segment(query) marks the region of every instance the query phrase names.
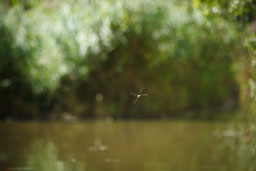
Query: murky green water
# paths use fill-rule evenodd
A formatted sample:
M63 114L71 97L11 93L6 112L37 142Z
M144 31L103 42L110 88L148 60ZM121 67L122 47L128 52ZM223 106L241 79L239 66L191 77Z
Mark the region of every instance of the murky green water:
M103 171L145 171L203 171L236 170L236 163L228 149L223 143L223 138L220 138L221 133L228 128L229 123L225 122L189 121L119 121L111 123L100 121L87 121L89 122L67 123L62 123L22 122L9 124L5 123L0 123L0 164L2 169L22 170L39 170L43 171L74 170Z

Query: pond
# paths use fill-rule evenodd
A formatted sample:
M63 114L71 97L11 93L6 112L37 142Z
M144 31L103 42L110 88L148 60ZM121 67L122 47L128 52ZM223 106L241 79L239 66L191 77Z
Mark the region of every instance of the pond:
M14 170L65 171L71 170L106 171L164 171L206 171L229 170L234 171L238 169L237 163L228 146L222 143L231 137L223 138L222 134L225 130L229 129L231 124L229 122L209 121L189 121L173 120L171 121L88 121L72 123L58 122L24 122L0 123L0 170Z

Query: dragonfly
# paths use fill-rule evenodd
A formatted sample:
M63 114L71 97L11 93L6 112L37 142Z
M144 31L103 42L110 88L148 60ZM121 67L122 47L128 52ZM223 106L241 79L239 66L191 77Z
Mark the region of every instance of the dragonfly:
M137 93L130 92L130 96L131 95L136 97L133 103L135 104L140 97L144 96L148 96L148 94L142 94L142 87L137 95Z

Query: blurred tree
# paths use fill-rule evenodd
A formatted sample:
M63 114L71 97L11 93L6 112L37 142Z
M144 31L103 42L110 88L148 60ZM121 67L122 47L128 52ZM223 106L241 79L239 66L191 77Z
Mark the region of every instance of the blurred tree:
M221 109L228 104L235 106L237 100L238 88L232 66L232 61L237 51L237 34L231 23L221 19L209 20L196 9L192 8L189 1L163 1L153 2L149 0L123 1L116 0L102 1L81 1L77 0L71 1L32 1L26 5L25 1L14 1L6 7L6 2L1 3L1 34L4 39L0 40L1 58L1 91L5 92L6 86L16 86L18 91L24 93L20 96L20 106L24 107L27 98L29 104L35 104L36 111L27 111L22 113L38 113L45 117L53 117L66 111L88 117L111 115L117 117L159 117L163 115L172 115L185 110L199 110L209 108ZM140 87L144 87L149 96L135 105L131 104L133 100L129 95L130 91L138 91ZM13 95L7 94L10 108L16 108L13 104L17 94L12 90ZM4 101L4 95L0 99ZM34 107L28 105L29 109ZM6 109L7 113L11 109ZM11 65L6 61L10 61Z
M255 101L256 71L255 67L256 63L256 0L234 0L214 1L194 0L196 6L202 8L206 11L208 16L215 16L217 15L222 17L226 20L232 20L240 32L239 33L242 44L243 49L239 54L240 58L237 62L238 78L240 85L241 89L240 94L240 101L242 105L242 113L241 117L242 122L239 127L239 131L241 131L242 135L239 139L240 144L238 152L240 158L241 166L242 170L255 170L256 167L255 162L256 157L255 132L256 134L255 126L256 108Z

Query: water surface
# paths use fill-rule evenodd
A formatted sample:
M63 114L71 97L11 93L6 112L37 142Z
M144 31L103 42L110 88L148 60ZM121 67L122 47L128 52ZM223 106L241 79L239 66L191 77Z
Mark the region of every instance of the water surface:
M113 171L117 170L124 171L187 171L199 171L236 170L236 163L228 149L223 143L222 132L229 128L230 123L226 122L192 121L119 121L115 122L93 121L70 123L56 122L34 122L0 123L0 164L1 168L36 170L78 170L101 171Z

